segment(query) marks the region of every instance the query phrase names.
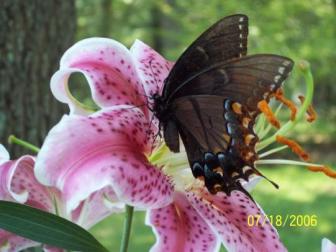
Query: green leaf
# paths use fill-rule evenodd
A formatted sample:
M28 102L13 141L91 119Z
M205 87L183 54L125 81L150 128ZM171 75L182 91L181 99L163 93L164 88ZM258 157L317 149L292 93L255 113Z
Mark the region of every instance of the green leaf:
M35 241L46 244L65 249L79 251L83 251L107 252L108 250L102 245L87 231L81 227L65 219L50 213L45 212L35 208L24 205L6 201L0 201L0 228Z

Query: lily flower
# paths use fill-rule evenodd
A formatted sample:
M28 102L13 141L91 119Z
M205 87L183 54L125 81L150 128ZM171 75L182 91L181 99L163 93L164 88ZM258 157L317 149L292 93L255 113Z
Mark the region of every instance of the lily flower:
M35 157L28 155L23 156L16 160L9 160L9 155L4 146L0 144L0 200L5 200L28 205L50 213L57 214L74 222L88 229L103 218L114 212L119 212L123 210L123 204L113 202L115 195L107 188L97 193L92 194L68 215L65 214L63 201L61 193L54 188L47 187L39 183L35 177L34 173ZM13 252L20 251L24 249L42 245L36 242L0 229L0 251L9 252ZM44 246L44 251L51 252L64 251L55 247Z
M299 122L305 120L305 114L307 122L312 123L316 118L316 113L312 106L312 102L314 87L313 78L310 71L308 62L302 61L299 64L299 68L304 74L306 86L306 92L305 96L300 95L298 97L301 102L301 106L297 109L294 103L283 96L282 90L279 89L275 96L275 98L281 102L273 115L273 111L262 111L263 113L259 117L255 130L259 138L259 141L256 146L259 158L255 163L257 165L277 165L282 164L303 166L307 167L310 171L317 172L322 172L326 175L332 178L336 178L336 172L326 165L313 163L311 161L308 153L295 141L285 137L295 126ZM297 154L302 161L283 159L265 159L265 157L288 148L292 150L296 154ZM291 111L291 115L289 120L281 125L276 116L280 111L284 103ZM264 149L273 143L280 144L282 145L265 151ZM277 124L277 130L272 133L271 128ZM266 124L268 120L270 123Z
M91 38L79 42L65 52L61 60L60 67L51 80L51 90L56 98L70 107L70 115L64 115L60 122L51 129L38 155L35 170L36 176L41 183L57 188L65 198L67 213L78 207L81 201L91 194L107 187L114 192L118 200L132 206L148 210L147 223L152 226L158 240L151 251L216 251L221 242L231 251L286 251L276 231L266 218L259 206L243 193L235 190L229 197L222 193L211 195L200 182L193 177L184 152L171 157L165 145L155 138L158 131L158 123L149 110L151 100L147 98L162 90L163 82L173 65L148 46L137 40L129 50L121 44L113 40L101 38ZM101 108L95 112L89 110L71 95L68 85L69 76L75 72L81 72L88 81L93 100ZM260 216L260 221L251 226L246 222L249 216ZM247 187L252 186L252 182L243 185Z
M321 252L336 252L336 245L328 239L327 238L323 238L322 241L322 245Z

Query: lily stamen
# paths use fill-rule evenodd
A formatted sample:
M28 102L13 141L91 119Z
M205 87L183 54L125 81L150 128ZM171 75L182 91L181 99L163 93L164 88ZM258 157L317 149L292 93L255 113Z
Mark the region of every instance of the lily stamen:
M261 154L259 154L259 158L263 158L270 155L285 149L289 147L286 145L278 147L277 147L265 152Z
M330 167L326 166L312 166L308 167L309 170L313 172L322 172L326 175L332 178L336 178L336 171L332 170Z
M308 107L306 112L307 116L307 120L308 122L312 122L316 120L317 118L317 114L315 110L312 105L311 103ZM303 104L303 103L305 99L306 98L302 95L299 95L298 97L301 103Z
M309 160L309 156L298 143L285 137L278 135L276 137L276 141L280 143L288 146L293 152L299 156L302 160L307 161Z
M276 117L275 116L268 104L266 100L263 100L259 102L258 105L257 104L259 110L264 114L266 119L275 127L279 129L280 127L280 123Z
M290 116L291 121L294 121L296 116L297 110L297 109L294 103L290 100L285 97L284 98L284 93L282 89L280 88L276 91L275 95L275 99L279 101L288 107L291 111L291 118Z

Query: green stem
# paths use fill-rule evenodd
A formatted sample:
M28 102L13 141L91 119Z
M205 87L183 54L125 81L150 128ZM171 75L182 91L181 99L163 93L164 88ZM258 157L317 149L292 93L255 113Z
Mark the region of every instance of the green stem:
M304 118L306 112L308 107L312 102L314 88L314 84L313 77L311 73L309 63L305 61L301 61L299 64L299 68L303 74L305 80L306 86L306 90L305 99L301 107L300 107L298 112L294 121L290 121L288 122L278 130L275 134L268 138L259 143L256 150L259 151L266 147L275 141L276 141L276 136L279 135L284 135L288 132L300 121Z
M24 147L36 153L38 153L40 150L41 149L36 146L28 142L18 138L13 135L10 135L8 139L8 143L12 144L16 144Z
M122 240L120 250L120 252L127 252L128 248L129 241L131 230L132 219L133 217L134 207L127 205L126 204L125 220L124 224L124 228L122 236Z

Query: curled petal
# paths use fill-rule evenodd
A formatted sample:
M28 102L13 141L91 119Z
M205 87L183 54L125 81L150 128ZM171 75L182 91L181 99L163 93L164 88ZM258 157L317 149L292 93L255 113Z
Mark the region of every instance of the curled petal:
M33 157L26 155L14 161L9 161L5 163L0 166L0 179L1 183L0 190L0 198L3 200L15 201L20 203L24 203L28 205L48 211L52 211L53 210L51 197L47 189L38 182L35 177L33 168L35 162Z
M5 147L1 144L0 145L0 165L5 162L9 160L10 158L9 154Z
M117 197L111 186L108 186L96 192L91 195L78 206L72 213L72 220L86 229L88 229L106 217L113 213L119 213L124 211L125 203L119 202Z
M322 245L321 252L336 252L336 245L328 239L327 238L323 238L322 241Z
M132 46L130 50L136 62L136 67L141 78L147 95L151 96L156 93L162 94L161 93L164 81L173 65L173 63L165 59L159 54L147 45L140 40L136 40Z
M85 114L85 109L70 93L68 86L68 79L71 74L75 72L79 72L83 74L87 80L91 90L93 99L97 105L103 108L114 105L127 104L131 104L137 106L142 106L146 109L146 100L143 94L144 92L135 68L132 57L128 49L118 42L110 39L102 38L88 38L77 43L67 50L61 59L60 70L53 75L51 82L51 89L55 97L62 102L67 103L70 107L71 113L80 114Z
M233 191L230 197L219 191L216 195L212 195L205 191L202 191L198 193L190 192L186 195L190 199L191 204L213 229L216 230L226 248L230 251L238 251L242 252L247 251L287 251L281 242L276 231L265 217L265 216L252 200L243 193L239 191ZM252 225L248 225L248 216L259 218L259 222Z
M141 207L160 205L170 200L170 196L172 189L169 179L159 170L148 164L147 160L143 154L150 148L147 133L148 123L140 109L121 106L112 108L103 110L89 117L75 115L65 116L49 133L39 153L35 168L36 176L43 184L55 186L63 193L67 203L67 213L75 209L81 201L87 198L94 192L111 185L119 199L127 203Z
M160 251L171 252L179 251L180 252L199 251L210 252L217 251L219 243L216 236L193 207L192 207L183 193L176 192L174 196L174 201L169 205L165 207L148 211L146 219L146 223L152 227L157 239L156 244L149 250L152 252Z
M3 252L18 252L28 248L35 247L39 245L40 244L36 242L25 238L20 237L12 233L2 230L0 230L0 251Z

